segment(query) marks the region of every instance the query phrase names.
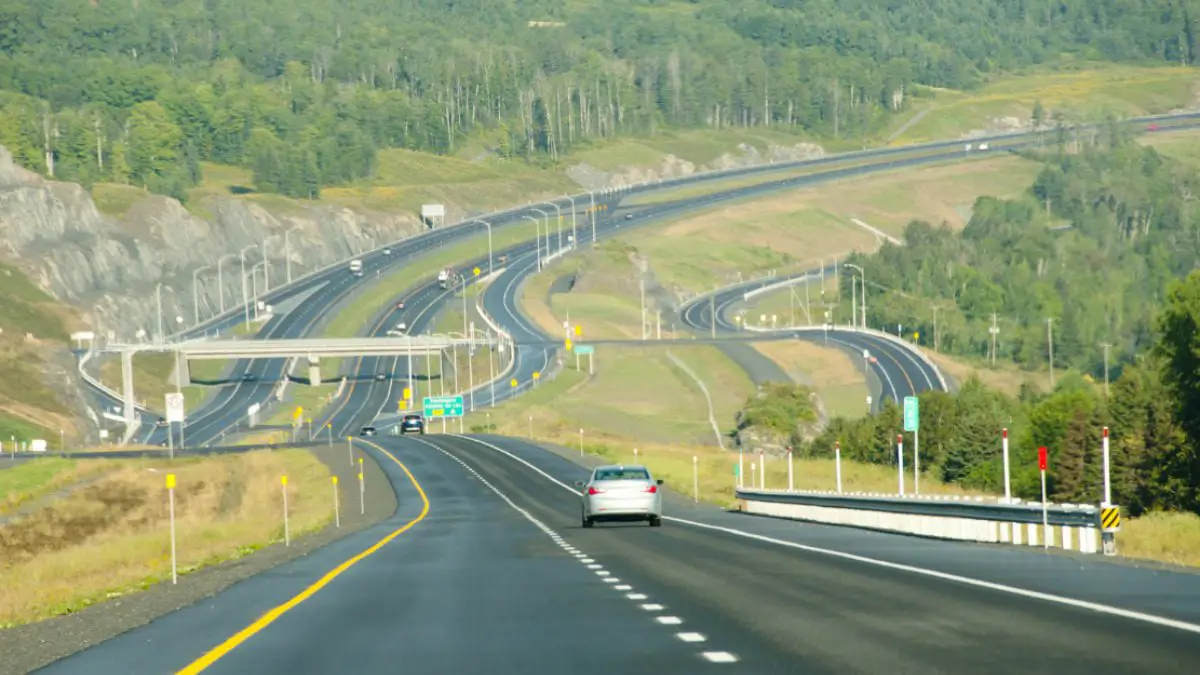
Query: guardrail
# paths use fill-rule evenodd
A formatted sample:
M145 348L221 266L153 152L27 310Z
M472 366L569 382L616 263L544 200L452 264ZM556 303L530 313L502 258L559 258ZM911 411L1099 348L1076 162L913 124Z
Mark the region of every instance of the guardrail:
M1098 553L1100 508L1088 505L1047 504L1044 511L1041 503L1002 503L994 498L950 496L909 496L811 491L748 490L739 488L735 492L741 511L750 514L901 533L934 538L1031 546L1050 545L1089 554Z

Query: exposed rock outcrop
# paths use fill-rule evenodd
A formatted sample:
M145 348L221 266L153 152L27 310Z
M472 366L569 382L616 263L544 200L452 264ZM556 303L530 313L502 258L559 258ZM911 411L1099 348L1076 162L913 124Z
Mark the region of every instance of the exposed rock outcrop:
M671 154L665 155L657 165L647 167L625 166L610 173L584 163L572 166L565 171L569 177L585 189L592 190L608 187L618 187L687 176L702 172L724 170L776 162L791 161L820 158L826 155L822 146L810 143L800 143L790 146L770 145L764 153L750 144L738 144L736 152L724 153L711 162L699 165Z
M49 293L82 309L86 322L102 336L112 331L118 339L134 339L140 329L151 335L157 332L156 286L160 281L167 334L212 314L220 307L216 262L221 259L222 291L226 307L242 302L241 262L237 254L245 249L247 277L266 253L267 280L273 288L286 278L285 233L294 277L375 246L417 233L424 227L416 216L372 213L331 206L298 206L285 213L270 212L252 201L217 197L204 204L213 219L198 218L172 198L148 195L119 220L100 213L88 192L79 185L48 181L13 164L10 153L0 147L0 256L11 259ZM262 288L264 277L261 268L246 288Z

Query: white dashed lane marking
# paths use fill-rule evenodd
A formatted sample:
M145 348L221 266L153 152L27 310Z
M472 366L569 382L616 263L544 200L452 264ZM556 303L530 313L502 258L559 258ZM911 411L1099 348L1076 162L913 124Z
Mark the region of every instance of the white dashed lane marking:
M516 504L471 467L454 455L426 441L419 441L435 448L461 465L501 498L560 546L568 555L572 555L606 583L613 584L616 590L626 592L625 597L633 601L641 601L649 598L646 594L634 592L631 585L619 583L619 579L613 576L592 558L568 543L558 534ZM734 663L739 660L736 655L725 651L707 651L699 653L701 657L712 663ZM687 643L699 643L708 640L703 634L696 632L680 632L675 634L676 638ZM684 619L676 616L659 615L655 617L656 623L663 625L681 625ZM665 610L663 605L656 603L644 603L639 606L644 611L655 613Z

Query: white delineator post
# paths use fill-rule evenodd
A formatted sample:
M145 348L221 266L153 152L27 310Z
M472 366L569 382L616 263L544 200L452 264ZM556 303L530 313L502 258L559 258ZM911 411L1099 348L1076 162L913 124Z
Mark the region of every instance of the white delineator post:
M635 466L638 462L638 458L639 452L637 448L633 449L634 462Z
M340 508L339 501L338 478L337 476L332 476L333 494L335 513L335 527L340 529Z
M353 469L354 465L353 449L352 442L352 437L348 436L347 439L348 456L350 461L350 465Z
M365 481L362 463L362 459L360 457L358 476L360 488L360 514L365 516Z
M581 427L579 430L579 439L580 457L584 457L584 431Z
M175 474L167 474L166 479L166 486L168 491L171 558L172 583L177 585L177 557L176 538L175 515L175 489L176 479Z
M1104 506L1110 506L1112 502L1110 467L1109 427L1103 427L1102 446L1102 459L1103 475L1104 497Z
M1011 503L1011 485L1010 466L1009 451L1008 432L1007 428L1002 428L1002 455L1004 479L1005 503Z
M751 485L753 486L757 483L756 464L752 461L750 465L751 471Z
M794 492L794 478L793 455L792 447L787 448L788 464L788 492Z
M766 473L765 468L765 451L760 448L759 467L759 485L760 489L765 489L765 477Z
M898 465L898 492L899 496L903 497L905 493L904 466L903 439L903 435L898 435L897 439Z
M285 546L290 546L290 534L288 513L287 492L287 476L281 476L281 487L283 503L283 513L285 540Z
M739 447L739 451L738 474L737 479L738 487L740 488L744 486L744 471L745 467L744 458L744 453L741 447Z
M839 494L843 493L842 480L840 446L840 442L835 442L835 461L836 483L836 489Z

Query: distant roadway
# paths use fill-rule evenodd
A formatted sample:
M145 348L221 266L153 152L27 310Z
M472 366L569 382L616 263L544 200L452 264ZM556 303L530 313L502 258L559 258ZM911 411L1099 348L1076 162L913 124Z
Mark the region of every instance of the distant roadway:
M608 234L674 217L721 202L858 175L964 158L963 141L949 141L925 146L880 149L801 162L752 167L715 177L699 176L665 184L639 187L607 196L609 206L596 227ZM212 443L244 417L249 404L270 402L271 386L282 374L284 360L272 360L252 365L240 360L232 369L230 391L212 397L201 410L192 413L193 422L188 425L189 442ZM294 318L279 316L259 333L260 337L302 337L315 321L358 286L345 269L332 268L303 281L299 287L278 288L265 296L265 301L279 304L302 290L313 294ZM625 194L637 194L736 175L777 172L853 162L863 163L841 168L824 169L810 173L673 201L619 209L616 205ZM926 376L919 367L905 366L902 355L879 339L860 335L847 336L849 344L875 345L879 354L882 397L897 398L921 390ZM368 275L382 267L391 268L436 246L481 231L479 227L449 228L391 245L390 261L381 248L363 255ZM394 383L371 383L349 387L356 400L342 405L335 426L348 430L379 413ZM550 357L546 349L534 347L534 353L520 356L515 377L521 390L528 386L533 372L546 366ZM1017 149L1033 143L1031 135L1009 135L971 140L975 143L990 139L991 149L974 154L992 154ZM1196 127L1197 113L1159 119L1160 133ZM494 226L519 220L531 210L508 211L502 216L485 216ZM236 325L241 312L230 311L217 322L199 327L200 332L217 324ZM379 372L380 364L369 358L353 376L360 381L364 372ZM399 364L389 362L384 370L395 380L408 377ZM165 440L162 430L154 430L147 439L154 444ZM509 265L517 265L522 247L513 247ZM583 244L590 240L587 226L578 228ZM515 325L510 317L496 317L505 325ZM497 302L490 293L484 302L490 307ZM254 375L254 381L242 380L247 371ZM428 311L430 307L413 307L413 312ZM625 213L635 216L633 221L624 221ZM447 299L443 296L430 301L436 303ZM1175 126L1163 126L1175 119ZM523 248L532 251L532 243Z

